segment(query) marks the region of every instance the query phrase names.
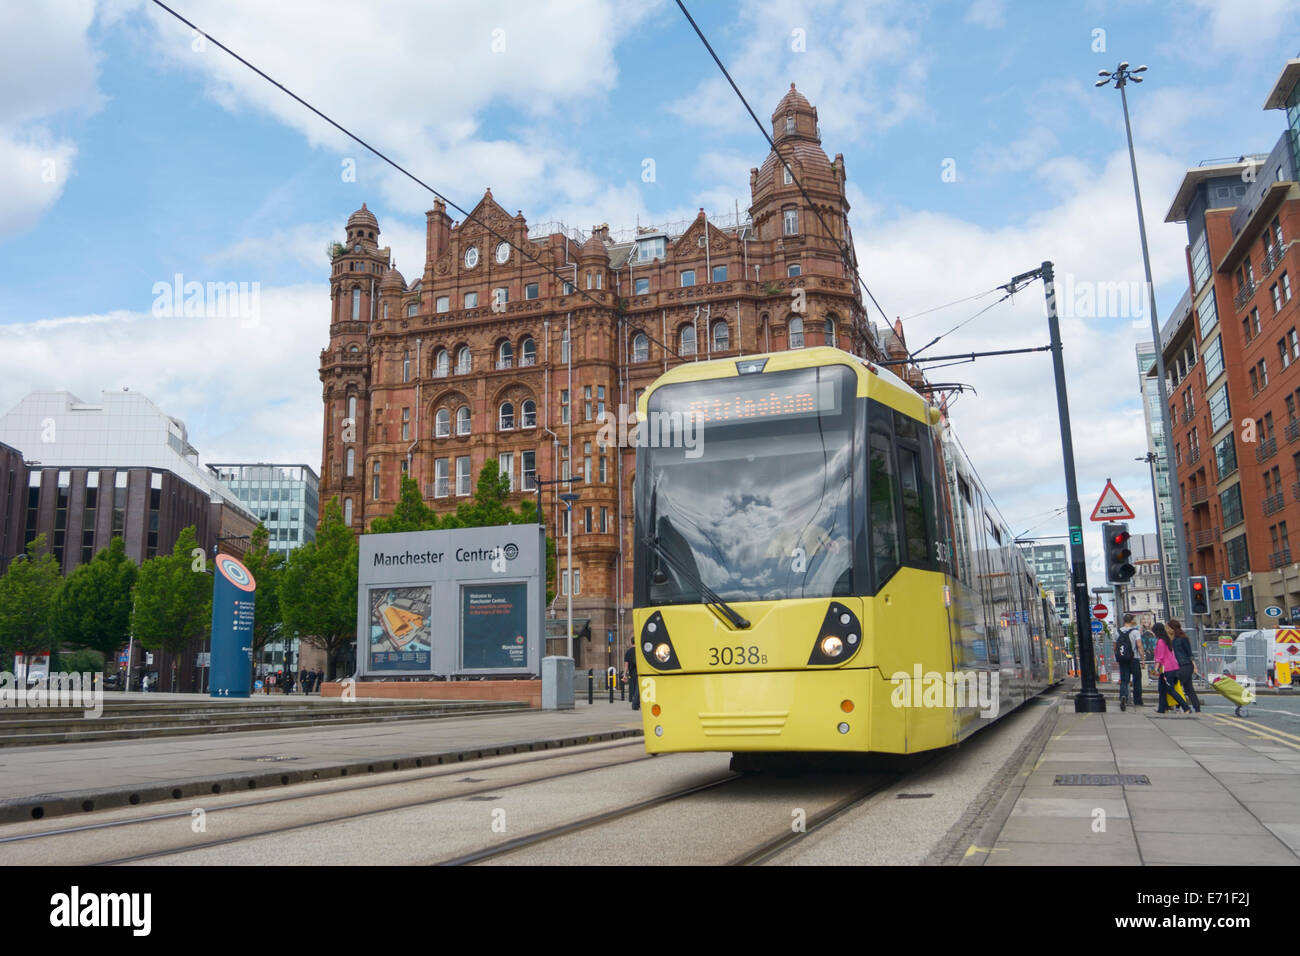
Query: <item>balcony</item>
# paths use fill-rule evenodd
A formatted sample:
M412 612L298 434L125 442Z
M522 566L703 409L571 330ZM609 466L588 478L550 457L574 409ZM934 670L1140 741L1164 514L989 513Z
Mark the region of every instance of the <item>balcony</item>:
M1256 450L1256 455L1257 463L1261 463L1268 460L1276 454L1277 446L1275 437L1272 437L1262 442Z
M1188 465L1194 465L1199 462L1201 456L1201 452L1198 445L1188 449L1187 461Z
M1257 288L1255 283L1252 278L1246 282L1234 297L1234 303L1236 310L1240 311L1253 295Z
M1203 485L1199 486L1193 486L1188 493L1188 502L1194 507L1207 504L1209 495L1207 486Z
M1210 548L1220 535L1218 529L1198 530L1195 535L1195 547L1199 550Z
M521 368L526 367L531 367L535 366L536 362L535 356L531 355L524 355L520 357L519 365Z
M1181 420L1183 424L1188 424L1193 420L1195 413L1195 407L1187 407L1189 408L1184 408L1181 414Z
M1275 569L1291 563L1291 555L1289 547L1288 547L1272 553L1269 556L1270 569Z
M503 357L497 359L495 366L496 370L507 370L513 368L513 359L508 357Z
M1222 574L1211 572L1206 575L1208 588L1218 590L1225 580Z
M1293 497L1296 501L1300 502L1300 481L1296 481L1292 486L1292 493Z
M1296 419L1288 423L1285 429L1285 437L1288 444L1300 439L1300 419Z
M1282 260L1285 248L1285 245L1279 243L1271 247L1263 258L1261 264L1261 282L1265 279Z
M1262 505L1264 515L1268 516L1280 511L1284 507L1285 501L1284 493L1279 492L1264 499Z

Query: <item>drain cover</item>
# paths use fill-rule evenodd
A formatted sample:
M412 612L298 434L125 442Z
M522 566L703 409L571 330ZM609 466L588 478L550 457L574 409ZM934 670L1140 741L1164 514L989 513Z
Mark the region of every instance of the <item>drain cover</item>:
M1150 785L1149 779L1146 775L1126 774L1057 774L1054 780L1054 785L1067 786L1104 786L1127 785Z
M901 793L896 796L896 799L921 799L933 797L933 793Z
M235 758L242 760L260 762L275 762L296 760L300 758L293 756L271 755L260 755Z

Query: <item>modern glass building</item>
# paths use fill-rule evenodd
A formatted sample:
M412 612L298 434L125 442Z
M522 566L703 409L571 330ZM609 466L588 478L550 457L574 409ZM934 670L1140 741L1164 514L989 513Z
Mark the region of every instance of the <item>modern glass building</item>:
M1072 612L1070 607L1071 589L1071 574L1065 544L1053 545L1022 545L1022 550L1040 585L1050 593L1059 619L1066 623L1072 620Z
M319 508L319 479L314 470L308 465L281 465L266 463L244 464L211 464L207 466L215 478L228 488L269 530L269 550L287 553L307 542L314 540Z
M1174 522L1170 496L1168 457L1164 436L1158 385L1153 373L1148 375L1155 363L1154 343L1144 342L1135 346L1148 443L1148 453L1156 456L1152 465L1153 489L1158 517L1160 546L1172 615L1175 619L1185 620L1182 599L1182 574L1178 566ZM1186 294L1175 310L1175 315L1190 309L1190 295Z

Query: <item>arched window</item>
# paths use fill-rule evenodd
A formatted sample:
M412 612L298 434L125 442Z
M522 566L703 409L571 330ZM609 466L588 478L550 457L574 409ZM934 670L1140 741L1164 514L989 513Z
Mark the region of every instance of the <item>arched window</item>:
M347 412L347 417L355 425L357 413L357 397L354 395L348 397Z
M794 349L804 347L804 331L802 319L796 316L792 316L788 322L789 336L789 348Z
M514 405L510 402L505 402L500 406L499 413L499 430L514 430Z
M561 355L560 362L566 364L570 362L570 332L567 327L562 333L561 350Z
M679 334L679 354L684 356L696 354L696 335L694 325L689 325L682 328Z
M837 347L837 334L835 320L834 316L830 316L825 321L825 344L831 347Z
M358 346L354 344L349 347L349 352L354 354L359 352Z
M536 428L536 405L534 401L530 399L522 402L522 415L521 428Z
M448 352L445 348L441 348L436 352L434 361L435 365L435 369L434 373L435 377L447 377L450 372L450 356Z
M353 519L353 500L349 497L344 499L344 516L345 524L351 526Z
M783 235L788 236L794 236L799 234L798 211L796 207L788 207L783 209Z
M468 346L463 346L458 350L456 370L457 374L468 374L471 370L471 353Z
M795 130L795 118L792 112L786 114L785 129L787 133L793 133Z
M632 343L632 362L644 362L648 360L648 337L643 333L637 333L634 337Z
M520 367L530 367L535 365L536 359L536 345L533 337L525 337L520 344Z
M349 447L346 451L345 476L350 477L354 476L355 466L355 449Z
M380 462L376 461L373 463L372 492L372 500L378 500L380 496L381 474L381 467Z
M441 408L436 412L435 421L435 432L434 437L439 438L449 437L450 433L450 411L446 408Z
M403 383L409 382L410 374L410 354L409 349L403 352L402 373L402 379Z
M783 165L783 183L788 185L793 182L792 171L788 165Z
M513 347L509 341L504 341L499 345L498 352L497 369L508 369L513 367Z
M360 319L361 291L359 287L352 288L352 320L356 321Z
M387 320L389 316L389 303L383 303L382 310L382 316L384 320Z
M717 351L727 351L729 348L729 327L725 321L720 321L715 323L713 327L712 350Z
M457 434L463 436L471 434L471 416L469 406L461 406L457 411Z

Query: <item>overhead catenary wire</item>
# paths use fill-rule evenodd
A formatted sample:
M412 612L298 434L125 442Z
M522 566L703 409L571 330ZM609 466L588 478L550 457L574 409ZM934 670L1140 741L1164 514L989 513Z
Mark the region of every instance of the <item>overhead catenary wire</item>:
M776 148L774 141L764 125L759 119L716 52L691 14L684 5L683 0L676 0L678 6L684 15L768 143L773 153L789 168L784 159ZM846 242L837 242L843 262L853 273L857 281L862 287L885 321L887 314L863 279ZM822 226L829 238L835 242L834 234L802 184L790 168L789 173L792 183L797 186L801 195Z
M218 40L160 0L151 0L155 5L203 37L208 41L375 156L461 214L466 222L473 222L499 241L503 242L562 282L568 283L569 279L543 262L509 237L498 232L488 223L478 218L363 139ZM643 328L631 325L623 312L616 308L614 313L619 323L628 325L677 358L683 358L676 350L657 339ZM574 291L602 309L609 307L581 288L575 279L572 284Z

